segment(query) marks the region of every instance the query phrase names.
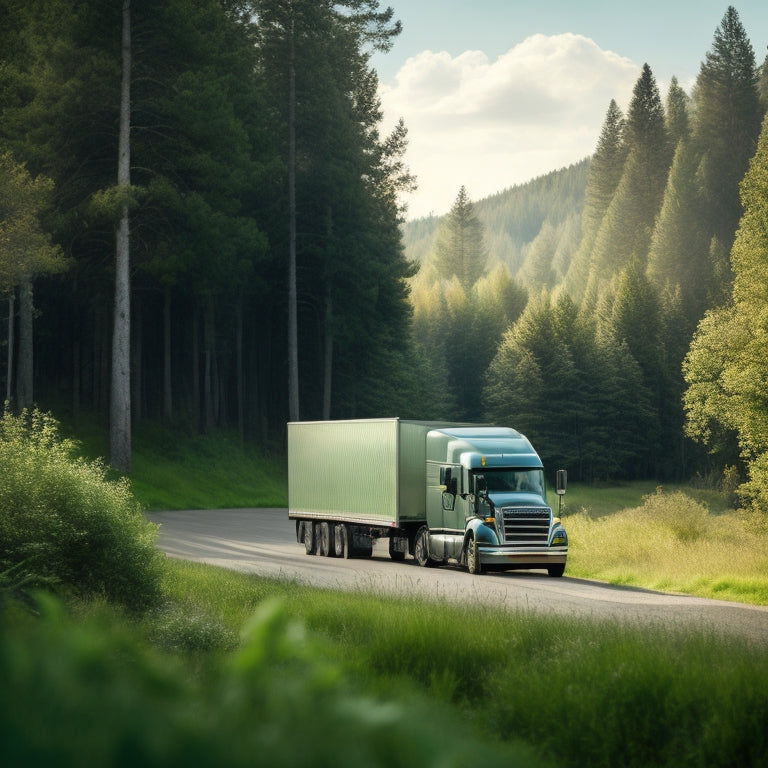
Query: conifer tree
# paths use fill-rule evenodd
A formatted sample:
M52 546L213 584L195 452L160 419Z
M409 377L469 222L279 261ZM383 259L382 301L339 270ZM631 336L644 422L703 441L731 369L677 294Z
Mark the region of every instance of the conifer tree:
M645 64L634 88L624 133L628 154L622 177L598 233L591 259L589 281L594 288L608 276L617 274L635 259L645 264L656 218L660 208L671 158L663 108L655 79L649 66Z
M666 110L665 115L667 130L672 151L676 149L681 140L689 138L690 132L690 124L688 111L689 99L683 88L679 84L676 76L672 76L666 99Z
M582 241L568 269L565 279L566 288L577 301L582 299L586 289L592 252L598 232L621 179L626 159L626 145L623 137L625 122L624 117L615 100L611 100L594 155L591 159L585 195L585 202L582 217Z
M0 296L8 296L9 315L6 354L7 358L5 399L15 411L33 406L33 374L34 360L32 326L33 322L33 280L39 276L62 271L66 266L60 247L51 243L51 236L41 227L41 218L50 201L53 188L51 180L40 176L33 179L25 167L15 162L10 153L0 154ZM17 386L14 387L15 359L15 298L18 291L20 307L20 330Z
M701 204L696 175L698 156L689 140L684 139L678 144L666 187L662 207L653 234L648 260L647 274L650 280L670 299L678 294L682 303L682 310L687 320L686 326L691 332L707 307L708 283L713 271L709 262L709 242L701 220Z
M452 207L436 236L433 258L433 263L441 279L449 279L455 275L466 290L470 290L485 270L487 256L483 240L483 227L477 216L466 189L462 186Z
M739 198L739 185L754 154L762 116L754 51L735 8L730 5L715 33L712 47L701 66L696 83L696 105L694 125L695 146L701 157L698 173L704 207L702 219L710 234L718 239L726 249L730 249L742 210Z

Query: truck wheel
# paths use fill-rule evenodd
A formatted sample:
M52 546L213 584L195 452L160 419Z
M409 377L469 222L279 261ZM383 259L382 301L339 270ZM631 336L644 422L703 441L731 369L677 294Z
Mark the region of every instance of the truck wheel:
M548 576L553 577L562 577L564 573L565 568L565 564L557 564L548 566Z
M334 556L338 558L344 558L348 557L347 553L346 538L346 531L344 523L339 523L334 525L333 537L334 543Z
M303 536L305 547L306 555L314 555L316 552L316 544L315 527L313 521L306 521L302 523L303 527Z
M334 556L334 551L333 532L330 522L324 521L319 524L318 551L319 556Z
M389 552L390 558L394 561L403 561L405 558L405 552L395 548L394 538L389 538Z
M467 542L466 549L466 558L468 570L470 574L478 575L482 573L482 566L477 548L477 544L475 540L474 536L470 536Z
M429 554L429 529L425 526L423 526L417 531L414 543L414 549L413 556L419 566L426 567L431 567L434 563Z

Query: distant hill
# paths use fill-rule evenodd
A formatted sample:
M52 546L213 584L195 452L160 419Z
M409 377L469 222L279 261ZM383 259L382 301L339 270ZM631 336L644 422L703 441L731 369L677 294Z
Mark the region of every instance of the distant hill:
M581 233L581 221L589 164L588 158L566 168L554 171L523 184L517 185L478 201L473 201L476 213L484 226L489 267L499 262L506 264L514 276L527 285L541 284L542 262L553 272L552 281L559 282L567 269L571 257L578 247ZM429 216L406 223L402 229L407 259L422 263L431 250L435 234L444 216Z

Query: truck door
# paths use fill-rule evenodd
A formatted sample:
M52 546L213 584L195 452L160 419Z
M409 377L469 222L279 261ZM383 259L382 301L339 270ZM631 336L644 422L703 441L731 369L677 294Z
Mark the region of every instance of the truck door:
M458 559L461 555L465 527L466 503L461 494L461 467L452 465L441 468L441 484L445 489L441 495L439 531L443 557Z

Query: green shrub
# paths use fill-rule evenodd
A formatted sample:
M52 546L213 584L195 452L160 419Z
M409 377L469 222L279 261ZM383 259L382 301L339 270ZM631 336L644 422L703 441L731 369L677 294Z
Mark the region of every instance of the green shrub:
M414 696L399 700L363 694L332 658L327 641L312 636L282 601L267 600L246 625L240 649L214 665L202 679L188 673L178 660L150 648L112 608L96 606L82 622L74 623L51 596L40 601L40 619L16 620L11 628L0 613L0 756L4 767L39 765L74 766L194 766L198 768L267 765L273 768L293 768L301 765L334 768L414 768L480 765L490 768L534 767L541 764L527 747L483 743L444 705Z
M149 605L158 597L164 557L155 546L157 526L147 522L126 481L109 481L103 464L75 458L75 443L59 438L57 425L52 416L35 412L17 417L5 413L0 420L0 573L19 566L32 580L58 584L60 588L78 595L100 594L131 607Z

